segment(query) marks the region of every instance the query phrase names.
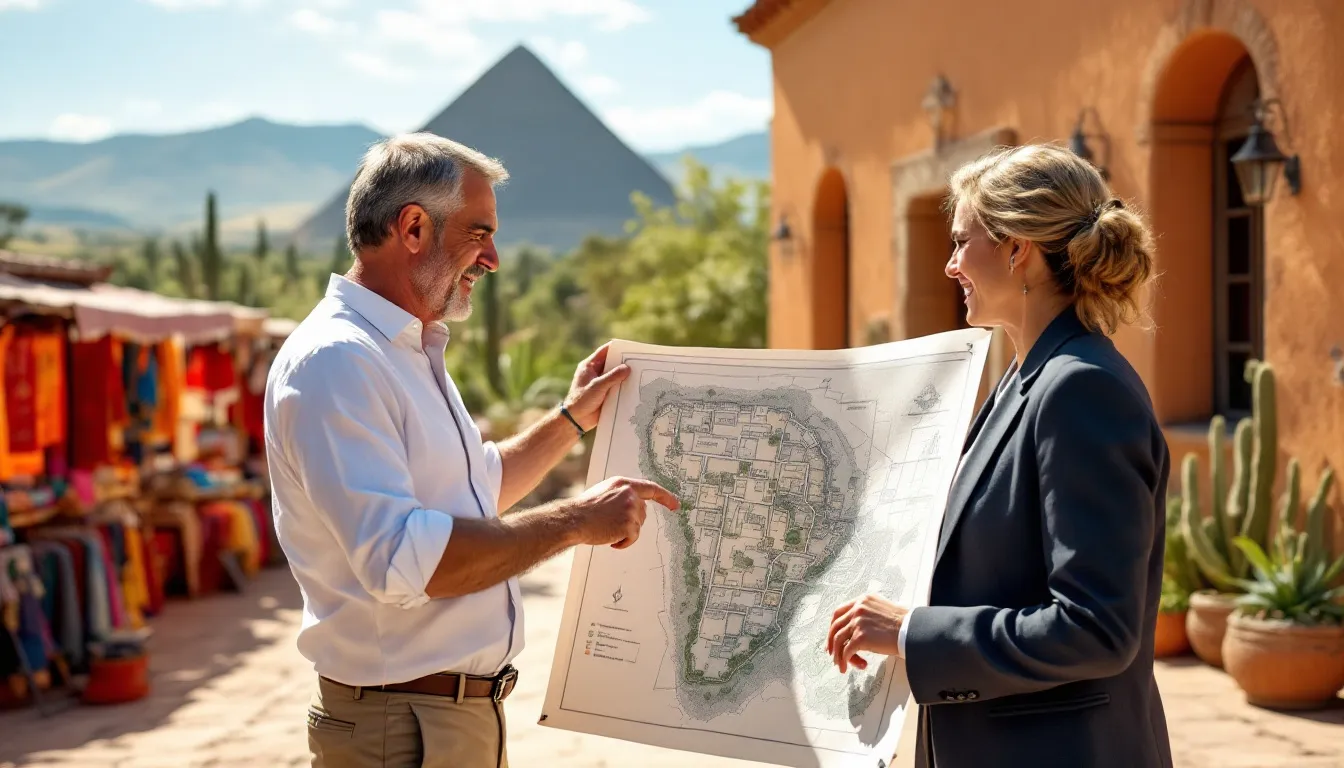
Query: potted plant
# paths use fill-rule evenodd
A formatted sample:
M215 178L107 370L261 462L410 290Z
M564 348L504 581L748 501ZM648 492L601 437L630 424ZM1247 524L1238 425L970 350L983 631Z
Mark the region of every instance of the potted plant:
M1244 553L1232 543L1238 536L1247 538L1263 549L1267 549L1278 454L1275 372L1269 364L1254 359L1246 364L1245 377L1252 386L1252 416L1239 421L1233 437L1233 469L1231 483L1226 482L1224 445L1225 419L1218 415L1210 421L1209 448L1212 484L1208 517L1200 514L1198 485L1198 459L1192 454L1185 457L1182 468L1182 516L1180 530L1191 558L1209 586L1192 592L1187 617L1187 633L1196 656L1214 666L1222 666L1221 649L1227 623L1243 584L1251 574L1251 566ZM1322 504L1327 479L1322 477Z
M1166 544L1159 611L1155 629L1154 654L1157 658L1179 655L1190 651L1190 646L1186 626L1190 595L1204 583L1198 570L1189 556L1185 541L1180 532L1182 500L1178 495L1168 499L1166 522Z
M1311 542L1308 533L1301 533L1280 547L1273 561L1255 542L1239 537L1235 543L1253 565L1255 577L1244 582L1245 593L1237 599L1236 611L1230 617L1222 651L1225 668L1242 689L1249 704L1276 709L1313 709L1329 704L1344 685L1344 587L1331 587L1332 582L1344 571L1344 556L1327 565L1323 542Z

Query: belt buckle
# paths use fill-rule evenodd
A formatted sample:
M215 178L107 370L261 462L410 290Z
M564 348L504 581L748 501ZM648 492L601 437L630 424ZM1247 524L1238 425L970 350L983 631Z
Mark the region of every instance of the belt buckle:
M504 697L506 685L517 680L518 676L518 670L510 664L506 664L499 674L492 683L491 697L494 703L501 703Z

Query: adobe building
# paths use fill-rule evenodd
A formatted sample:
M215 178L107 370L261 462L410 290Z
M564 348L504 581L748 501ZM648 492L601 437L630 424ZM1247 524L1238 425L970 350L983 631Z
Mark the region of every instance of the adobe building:
M1115 339L1146 381L1168 434L1176 467L1186 451L1203 451L1210 415L1244 416L1250 399L1242 368L1249 356L1271 361L1278 370L1281 462L1294 455L1302 461L1304 493L1310 493L1325 462L1344 474L1344 140L1344 47L1344 4L1333 0L1149 0L1121 3L1033 0L1005 3L986 0L759 0L734 19L740 32L772 52L774 112L771 134L775 233L771 253L769 341L772 347L839 348L960 328L965 318L959 288L942 273L951 248L942 202L952 170L996 145L1044 141L1070 142L1106 173L1117 195L1146 213L1159 239L1158 280L1149 298L1152 331L1125 329ZM1259 126L1290 161L1244 168L1273 186L1242 182L1231 160ZM997 380L1012 352L998 338L986 379ZM1344 549L1344 520L1336 520L1336 549ZM1334 507L1340 519L1341 483L1335 482Z

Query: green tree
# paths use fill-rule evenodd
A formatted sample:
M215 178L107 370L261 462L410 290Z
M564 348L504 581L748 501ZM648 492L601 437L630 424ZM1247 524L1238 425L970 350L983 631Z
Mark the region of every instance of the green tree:
M161 277L160 272L161 256L158 242L156 238L151 237L146 239L142 247L142 255L146 272L151 286L158 286Z
M769 195L765 183L729 180L713 185L707 167L688 161L687 182L674 209L656 209L642 195L636 199L638 220L620 269L627 278L611 320L612 335L659 344L690 346L737 347L762 347L765 343L767 311Z
M331 262L326 273L320 273L316 276L319 295L324 294L331 274L343 275L349 270L352 262L351 254L344 239L338 239L334 246Z
M298 282L302 275L299 259L299 255L296 243L291 242L287 247L285 253L285 261L283 277L283 288L287 291L293 287Z
M257 286L259 282L251 265L240 260L236 263L235 270L237 274L236 283L236 295L234 300L238 303L248 306L261 306L256 299Z
M29 213L28 209L22 205L0 202L0 248L6 247L8 243L14 236L27 218Z
M197 285L193 263L186 249L181 242L173 241L171 248L174 260L177 281L188 298L196 298L198 294Z
M265 306L267 299L265 289L269 272L266 267L270 249L266 228L264 220L258 220L256 242L252 251L253 261L253 273L247 278L249 282L247 291L242 301L253 306Z
M205 299L218 300L222 298L223 255L219 245L218 236L217 206L215 193L211 191L207 196L206 206L205 229L203 236L199 243L197 252L200 266L200 281L204 289Z
M253 257L258 265L263 265L267 260L269 253L269 244L266 226L264 220L258 220L257 236L256 243L253 250Z

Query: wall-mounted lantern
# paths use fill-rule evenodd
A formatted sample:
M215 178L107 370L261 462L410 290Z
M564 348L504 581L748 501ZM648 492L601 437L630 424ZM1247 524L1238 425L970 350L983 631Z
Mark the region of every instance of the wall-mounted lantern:
M940 147L951 135L952 111L956 105L956 93L945 76L939 74L931 82L920 105L928 116L929 122L934 134L935 147Z
M1265 125L1266 118L1270 115L1270 107L1277 106L1286 133L1286 118L1278 98L1262 102L1258 100L1254 106L1255 119L1246 140L1230 161L1235 167L1243 198L1248 205L1257 207L1262 206L1272 198L1280 167L1293 195L1297 195L1301 188L1300 163L1298 155L1287 156L1280 150L1273 134Z
M771 234L771 239L779 245L784 256L791 255L793 248L793 234L788 222L787 215L781 214L778 224Z
M1069 143L1070 150L1082 159L1090 163L1096 167L1103 179L1109 179L1109 167L1111 148L1109 136L1101 126L1100 119L1093 107L1085 107L1080 111L1072 134ZM1099 163L1088 142L1089 139L1094 139L1102 145L1103 155ZM1097 127L1097 133L1087 133L1085 129L1086 118L1090 113Z

